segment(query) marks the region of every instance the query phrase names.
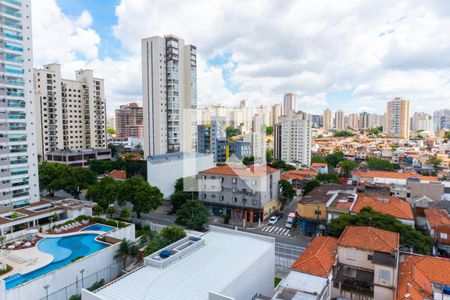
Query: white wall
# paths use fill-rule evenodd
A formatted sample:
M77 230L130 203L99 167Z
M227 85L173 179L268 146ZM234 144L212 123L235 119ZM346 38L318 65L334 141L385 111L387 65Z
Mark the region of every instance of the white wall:
M78 260L52 272L46 274L42 276L27 282L15 288L7 290L0 295L0 299L9 300L21 300L40 299L46 297L44 286L49 285L48 292L51 294L63 288L68 285L72 284L81 278L80 270L84 269L84 279L114 263L114 259L120 244L116 244L99 251L91 255ZM0 292L3 290L0 286Z
M255 294L259 293L270 297L274 295L275 262L275 246L274 243L270 249L264 254L256 260L253 263L247 270L236 277L234 281L229 284L220 294L239 300L244 300L251 299Z
M131 241L135 241L135 225L131 223L129 226L107 233L106 235L109 236L119 239L126 239Z

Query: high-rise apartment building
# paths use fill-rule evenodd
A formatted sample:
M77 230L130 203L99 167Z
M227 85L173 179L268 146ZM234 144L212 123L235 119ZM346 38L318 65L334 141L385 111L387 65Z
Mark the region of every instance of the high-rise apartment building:
M0 50L1 68L0 89L1 93L0 108L0 205L15 207L20 207L39 200L38 172L36 146L36 113L34 105L33 82L33 75L31 19L31 0L26 0L20 1L0 1L1 11L0 21L1 27L0 42L1 46Z
M351 113L353 114L349 114L347 118L347 126L349 129L358 130L359 128L359 119L358 114L357 114Z
M141 44L142 56L142 74L144 125L144 156L178 152L188 152L195 151L196 146L197 118L196 110L197 106L197 51L195 46L185 44L184 40L172 35L163 37L155 36L143 39Z
M332 111L328 108L323 111L323 129L326 130L330 130L332 127Z
M437 131L448 129L450 130L450 109L444 109L436 111L433 113L434 129Z
M369 117L368 128L372 128L384 126L384 115L378 114L369 114Z
M279 122L279 118L282 114L282 106L278 104L276 104L272 106L272 125L275 125Z
M45 158L47 152L62 149L81 149L94 148L98 149L107 147L106 134L106 101L104 93L104 79L94 78L92 70L76 70L76 80L62 79L61 74L61 66L57 64L50 64L34 70L35 106L37 112L37 136L38 154Z
M417 112L413 114L411 128L414 132L421 131L433 132L433 121L432 116L427 113L421 112Z
M312 126L315 128L321 128L323 125L323 116L321 115L312 115L312 123L313 121Z
M284 95L283 104L283 115L287 115L289 111L294 111L294 113L297 109L297 95L294 93L287 93Z
M359 129L360 129L364 130L370 128L369 122L370 114L369 114L366 112L361 112L359 116Z
M409 139L410 129L410 122L409 101L397 97L393 100L388 102L387 105L385 124L384 131L387 136L392 138Z
M334 128L338 130L344 130L345 128L345 115L343 111L341 110L337 110L335 113L334 124Z
M310 115L300 111L296 112L291 111L288 115L280 118L280 123L274 127L274 159L281 159L289 163L298 163L302 165L309 166L311 162L311 135L312 121Z
M116 109L115 113L116 135L119 138L136 137L143 138L143 108L136 103L130 103L125 105L121 105L119 109Z

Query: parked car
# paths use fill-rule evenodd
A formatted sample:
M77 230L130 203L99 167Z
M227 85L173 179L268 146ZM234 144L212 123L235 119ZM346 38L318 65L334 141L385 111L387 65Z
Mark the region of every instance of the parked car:
M296 219L296 214L293 212L292 212L288 214L288 216L285 226L286 228L291 229L293 228L295 217Z
M274 216L270 217L268 224L271 225L275 225L279 219L279 217L277 216Z

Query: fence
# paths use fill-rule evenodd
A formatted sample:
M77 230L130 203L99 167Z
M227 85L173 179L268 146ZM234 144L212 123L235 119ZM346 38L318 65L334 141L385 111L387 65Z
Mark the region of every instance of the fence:
M94 284L98 283L99 281L103 280L105 284L115 279L121 272L122 260L118 259L114 263L107 267L97 272L86 277L84 277L80 274L78 279L73 283L57 291L52 293L45 297L39 300L64 300L81 299L81 288L89 288L95 286Z
M304 250L306 248L293 245L280 243L275 243L275 264L276 272L278 276L282 277L286 276L290 269L290 267Z
M146 219L131 218L131 222L135 224L138 224L142 226L149 226L151 231L154 231L159 232L166 227L168 226L166 225L158 224Z

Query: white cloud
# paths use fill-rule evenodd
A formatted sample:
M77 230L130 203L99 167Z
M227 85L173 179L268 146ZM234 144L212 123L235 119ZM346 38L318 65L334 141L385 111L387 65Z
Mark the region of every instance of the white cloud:
M130 53L129 57L114 60L97 58L99 39L92 27L92 18L87 12L72 20L63 15L52 0L42 0L32 4L40 10L34 18L41 42L36 42L37 62L50 57L60 61L78 61L77 53L85 57L85 65L92 67L99 76L104 76L111 101L109 108L140 95L140 38L156 35L174 34L197 46L199 52L198 91L199 104L237 104L239 99L247 98L257 104L271 104L282 101L284 92L297 92L305 109L316 113L326 106L339 107L349 112L361 109L382 112L385 108L385 102L396 95L412 100L413 110L431 111L448 105L450 86L450 40L447 35L450 24L450 5L444 1L393 1L382 0L375 3L361 0L347 1L303 0L270 1L248 0L185 1L173 0L122 0L116 8L118 23L111 29L124 49ZM227 90L221 67L207 65L206 61L226 53L232 53L230 61L221 66L228 70L230 83L241 88L236 95ZM353 96L338 103L326 103L326 93L354 90ZM53 45L45 49L43 43Z

